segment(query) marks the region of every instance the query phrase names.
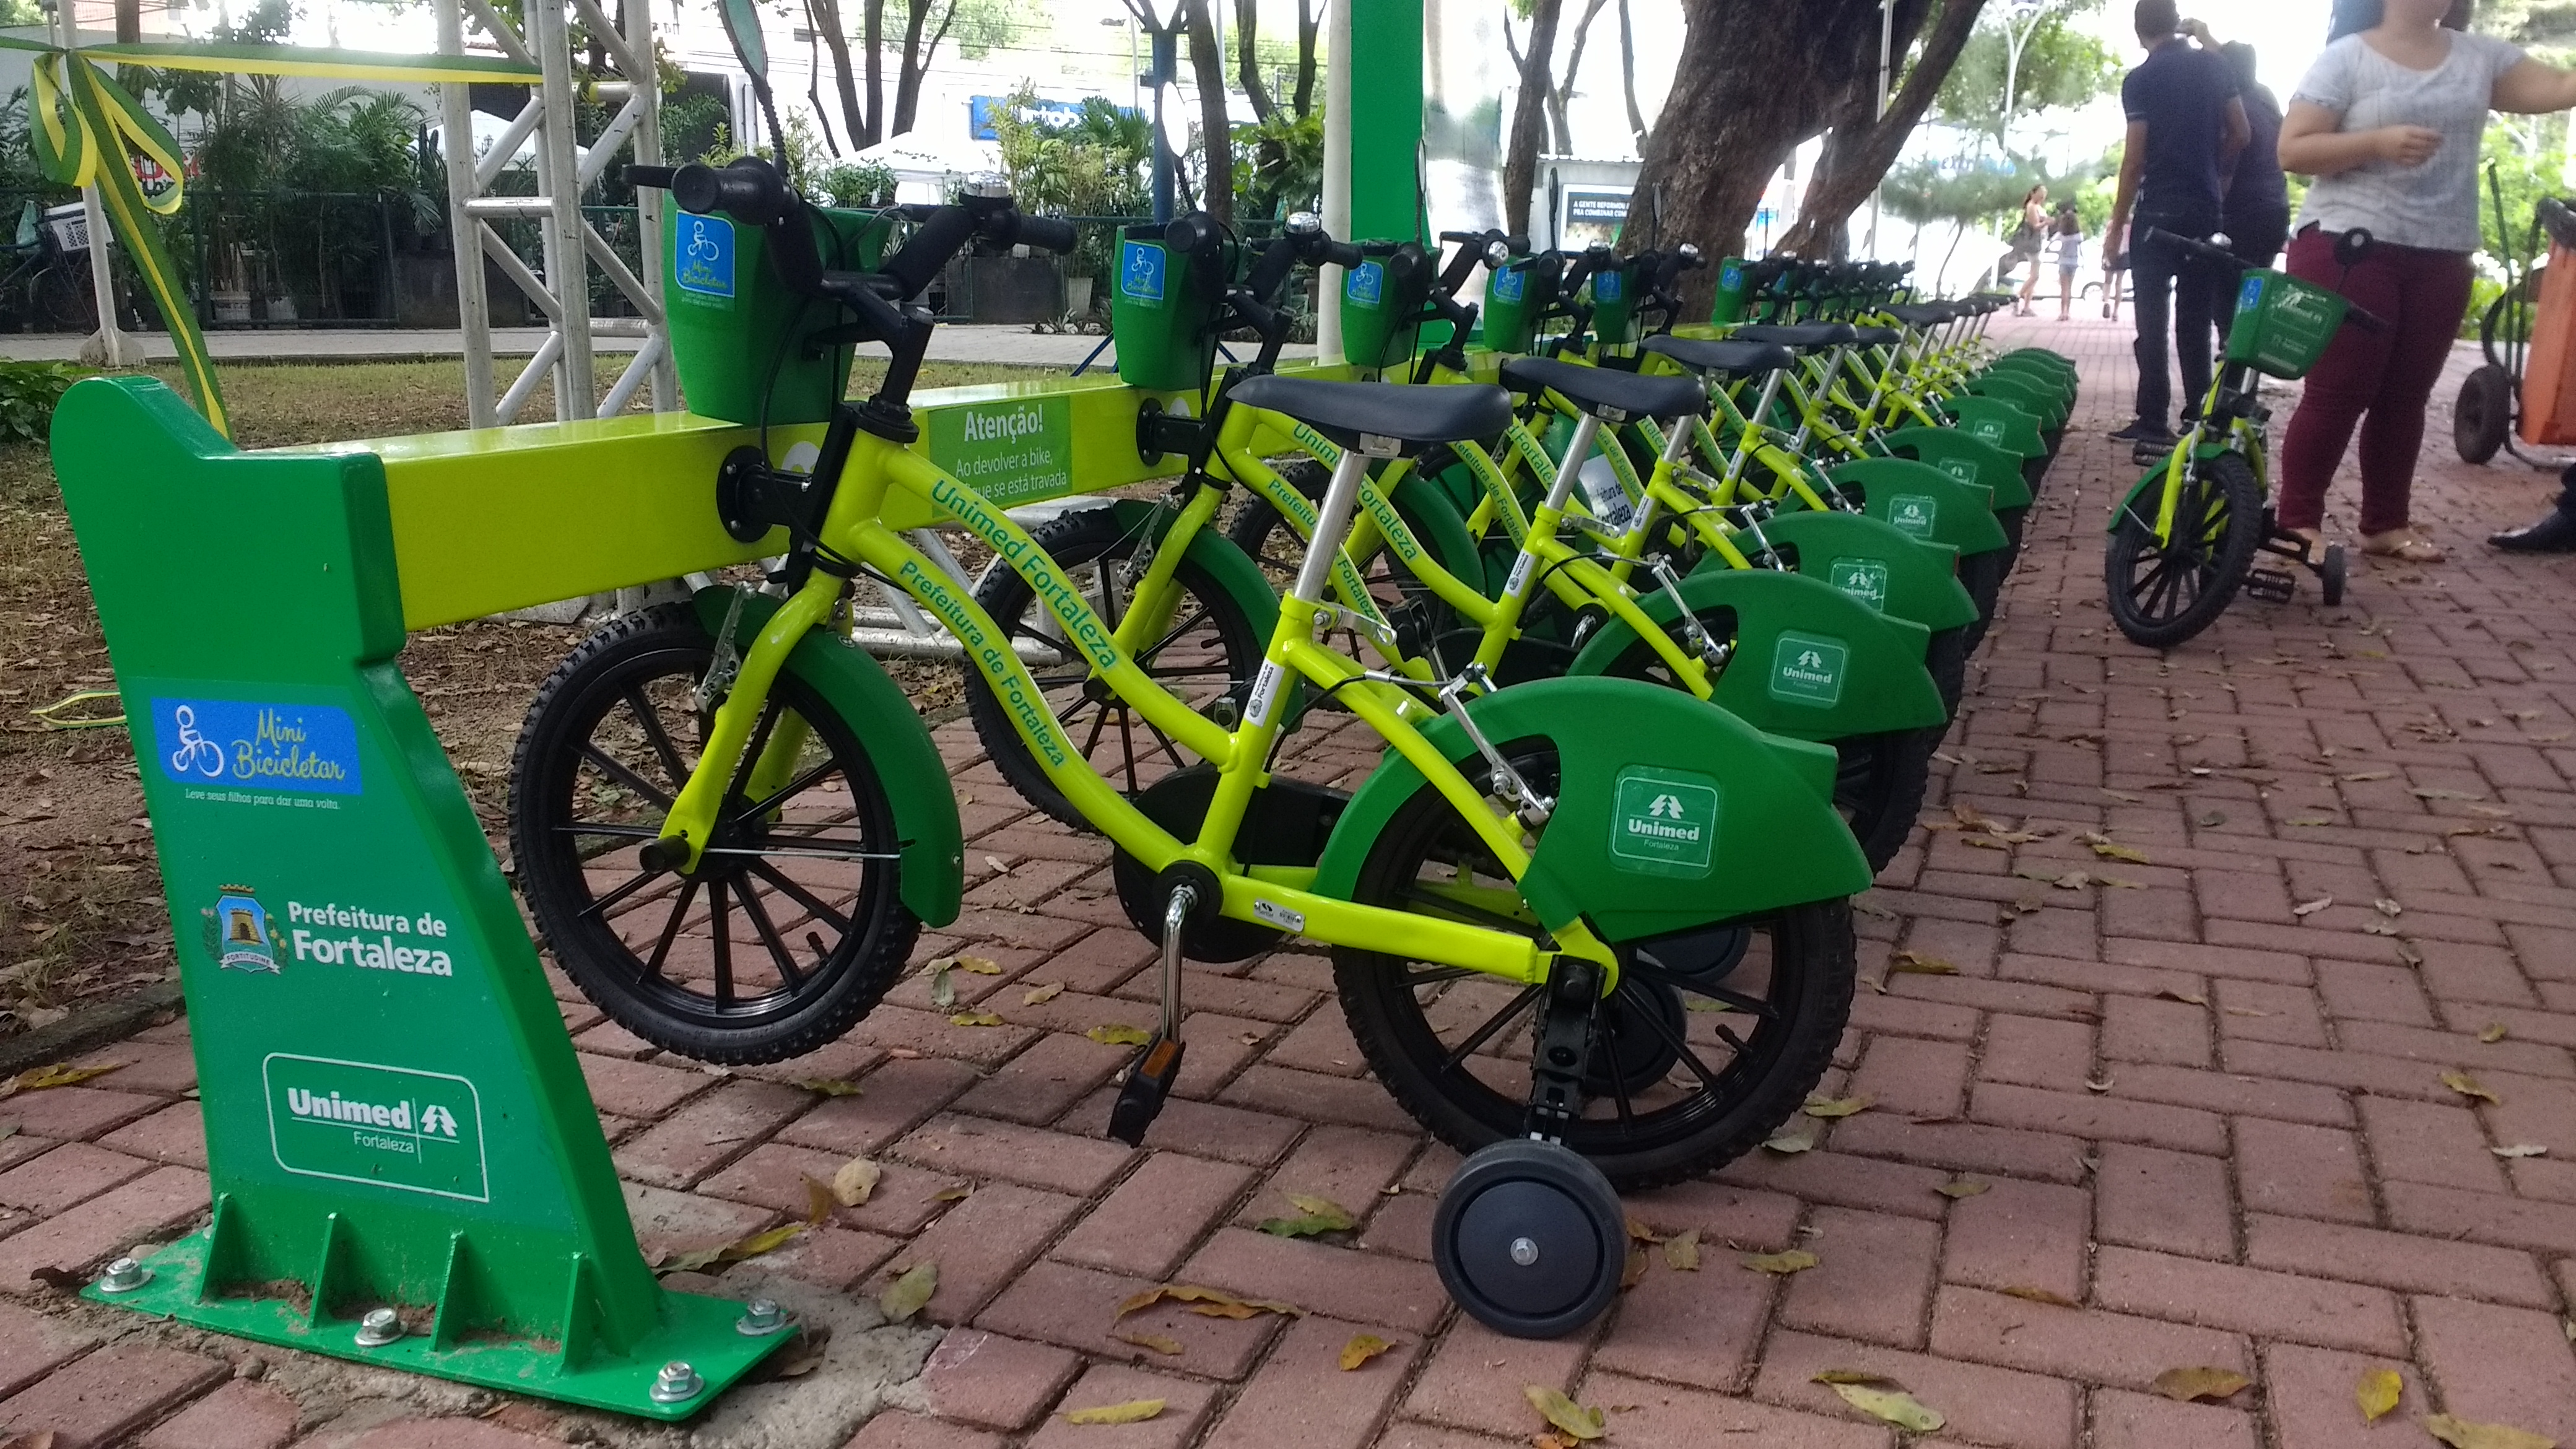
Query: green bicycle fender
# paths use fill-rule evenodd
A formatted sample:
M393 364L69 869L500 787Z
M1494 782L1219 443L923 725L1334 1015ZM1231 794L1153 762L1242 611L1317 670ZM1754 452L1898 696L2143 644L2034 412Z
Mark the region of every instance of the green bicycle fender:
M1934 408L1956 419L1960 430L1970 436L1995 445L2026 460L2045 457L2049 450L2041 435L2039 420L2030 410L1999 396L1965 394L1945 397L1934 401Z
M2006 450L1955 429L1914 426L1888 434L1883 441L1892 454L1913 457L1962 480L1981 484L1991 489L1995 511L2030 507L2034 497L2021 471L2021 459Z
M2018 404L2037 417L2043 432L2062 426L2065 418L2062 402L2053 388L2024 377L1989 372L1970 379L1965 385L1966 391L1973 395L2000 397Z
M2078 369L2074 362L2062 355L2045 349L2026 348L2004 354L1992 364L1997 367L2026 367L2038 372L2062 379L2071 384L2078 379Z
M2106 532L2116 533L2121 519L2146 494L2162 485L2171 455L2169 452L2135 482L2122 497L2119 504L2111 513ZM2225 450L2211 443L2200 448L2196 456L2203 460L2213 459ZM2154 521L2151 515L2146 520L2151 527Z
M2061 419L2071 410L2080 389L2077 383L2035 364L2012 366L2000 364L1984 373L1983 377L1999 380L2012 386L2031 390L2035 398Z
M1819 741L1945 725L1949 717L1937 687L1923 664L1931 632L1921 624L1881 614L1820 578L1765 569L1698 573L1681 581L1679 593L1695 616L1714 608L1732 610L1736 621L1733 662L1720 673L1712 701L1759 730ZM1805 641L1820 639L1847 651L1847 665L1833 690L1781 686L1778 669ZM1566 673L1577 677L1603 674L1638 637L1628 622L1615 617L1584 646ZM1638 598L1640 610L1658 626L1669 626L1680 612L1670 593L1659 588Z
M1808 512L1777 515L1763 524L1763 533L1775 544L1797 549L1798 570L1879 605L1881 611L1937 631L1974 624L1980 616L1975 602L1957 577L1957 551L1949 545L1912 538L1884 521L1846 512ZM1724 568L1723 560L1704 560L1701 569Z
M1930 464L1904 458L1868 458L1849 461L1830 470L1829 476L1837 485L1856 485L1863 496L1865 514L1892 523L1909 536L1950 544L1964 556L2008 548L2009 538L1994 517L1993 490L1980 483L1963 481Z
M1203 570L1245 616L1260 644L1266 647L1277 626L1279 598L1260 569L1223 531L1211 526L1195 533L1183 557ZM1159 500L1119 499L1109 501L1121 530L1147 529L1147 536L1158 544L1178 514ZM1307 699L1303 680L1297 680L1282 703L1281 732L1296 729Z
M1582 918L1607 942L1646 939L1721 921L1855 894L1871 885L1870 868L1831 801L1838 762L1830 747L1770 735L1685 692L1637 679L1561 677L1528 681L1480 698L1466 706L1481 731L1499 746L1542 736L1554 745L1562 767L1555 807L1521 883L1522 895L1542 924L1554 931ZM1350 900L1364 861L1398 811L1427 782L1411 763L1391 749L1343 810L1323 851L1312 890ZM1442 757L1480 775L1479 752L1455 719L1444 717L1423 726L1422 735Z
M910 700L869 654L821 631L810 631L791 652L785 668L820 693L865 747L893 812L900 854L899 892L904 905L926 924L936 928L956 920L962 899L962 829L948 769ZM745 594L735 631L738 647L748 647L782 601L767 594ZM721 630L735 594L727 587L701 589L693 600L696 612L711 634Z

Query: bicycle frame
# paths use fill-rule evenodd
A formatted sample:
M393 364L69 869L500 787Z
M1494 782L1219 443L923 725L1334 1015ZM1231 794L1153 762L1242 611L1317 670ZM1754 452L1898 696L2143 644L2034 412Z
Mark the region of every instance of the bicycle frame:
M2245 458L2253 471L2261 498L2269 499L2268 448L2262 427L2221 402L2250 379L2251 369L2240 363L2226 363L2218 370L2198 416L2172 449L2163 466L2153 533L2160 546L2170 546L2184 482L2204 454L2235 453ZM2222 413L2228 420L2223 442L2212 441L2209 417ZM2134 490L2123 505L2123 511L2133 510L2138 490Z
M1242 721L1231 732L1192 710L1135 665L1129 642L1108 628L1031 538L1003 510L916 453L860 431L818 536L826 547L911 596L947 626L991 684L1051 781L1115 845L1157 873L1184 859L1204 866L1222 882L1222 915L1324 942L1398 953L1530 985L1546 981L1554 956L1571 955L1595 962L1615 985L1617 960L1580 920L1541 922L1552 938L1548 948L1527 936L1315 894L1312 867L1235 867L1233 846L1277 740L1291 677L1337 693L1442 794L1513 880L1526 875L1531 860L1516 819L1498 814L1474 785L1376 692L1348 687L1367 678L1358 664L1313 642L1335 549L1321 542L1346 535L1367 458L1349 451L1338 464L1305 566L1283 606ZM1101 678L1143 717L1218 770L1218 785L1197 837L1185 842L1156 824L1093 770L1057 724L1005 631L931 560L880 520L888 492L897 489L920 498L985 542L1022 577ZM772 684L805 633L829 625L843 593L843 579L818 568L744 650L730 693L716 710L701 759L666 818L662 839L684 843L692 867L737 779L758 783L782 778L802 740L761 731ZM1217 490L1204 489L1184 507L1183 521L1203 526L1216 507ZM1527 915L1521 901L1475 891L1484 912Z

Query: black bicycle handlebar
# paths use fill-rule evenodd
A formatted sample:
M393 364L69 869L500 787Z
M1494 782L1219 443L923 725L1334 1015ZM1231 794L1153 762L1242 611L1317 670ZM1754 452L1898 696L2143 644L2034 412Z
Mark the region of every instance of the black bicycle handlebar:
M2204 261L2241 270L2246 269L2243 259L2211 240L2198 239L2156 227L2148 227L2138 234L2137 241L2173 246ZM2344 259L2347 270L2369 251L2373 240L2366 229L2356 228L2337 236L2337 256ZM2394 324L2345 297L2346 319L2367 331L2384 333L2392 330Z

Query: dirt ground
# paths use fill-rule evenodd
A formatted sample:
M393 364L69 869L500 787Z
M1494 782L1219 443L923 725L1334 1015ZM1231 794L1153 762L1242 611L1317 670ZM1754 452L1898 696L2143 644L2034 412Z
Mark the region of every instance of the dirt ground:
M47 454L40 445L0 443L0 1038L47 1024L74 1009L171 977L176 965L131 744L121 727L58 729L31 713L81 691L113 690L113 674ZM548 671L584 634L579 627L486 619L412 636L400 661L497 847L503 835L508 759L525 706ZM461 363L230 366L222 379L240 445L251 448L456 429L465 425ZM925 365L920 384L931 387L1049 375L1045 370L936 362ZM904 663L895 670L909 692L932 707L958 697L953 668ZM113 698L59 712L60 717L115 715ZM854 394L871 387L879 370L863 358L854 367ZM549 417L552 389L542 386L522 416Z

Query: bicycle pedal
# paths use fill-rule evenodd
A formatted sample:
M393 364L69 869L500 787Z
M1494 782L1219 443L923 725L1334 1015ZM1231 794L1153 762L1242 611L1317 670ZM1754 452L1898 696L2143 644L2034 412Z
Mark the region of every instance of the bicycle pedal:
M1186 1045L1175 1039L1158 1036L1143 1052L1131 1068L1113 1106L1107 1135L1132 1147L1141 1146L1143 1137L1164 1107L1176 1079Z
M2295 578L2291 573L2257 570L2247 574L2243 587L2246 593L2264 601L2278 603L2288 602L2295 594Z

